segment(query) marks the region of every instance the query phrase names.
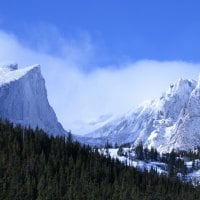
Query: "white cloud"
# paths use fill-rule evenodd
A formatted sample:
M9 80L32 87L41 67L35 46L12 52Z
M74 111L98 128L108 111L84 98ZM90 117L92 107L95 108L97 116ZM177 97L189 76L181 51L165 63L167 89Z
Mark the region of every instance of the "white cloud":
M19 41L15 35L9 34L0 30L0 61L11 60L18 62L20 66L24 66L36 63L41 64L43 74L45 78L50 103L56 111L58 118L66 129L76 129L75 125L77 121L89 121L94 119L101 115L113 113L114 114L119 114L127 111L144 101L160 96L168 87L168 85L180 77L185 78L197 79L198 74L200 70L200 64L189 63L181 61L170 61L162 62L145 60L134 63L124 64L122 62L120 66L109 66L102 68L94 68L87 73L81 66L88 64L92 56L95 60L95 49L88 36L84 37L82 42L73 42L67 41L62 38L59 41L59 45L62 50L60 56L51 54L46 52L47 46L46 42L43 49L41 44L39 50L28 47Z

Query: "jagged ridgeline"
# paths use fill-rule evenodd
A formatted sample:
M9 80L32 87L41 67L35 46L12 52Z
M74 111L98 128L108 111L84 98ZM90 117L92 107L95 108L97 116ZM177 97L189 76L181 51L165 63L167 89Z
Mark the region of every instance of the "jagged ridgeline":
M122 144L130 143L135 146L140 142L149 148L154 147L161 152L167 152L173 149L180 150L188 150L200 145L200 78L198 81L179 79L175 84L171 84L167 92L163 94L160 98L145 104L130 112L125 115L107 123L93 132L87 134L83 137L77 136L76 139L83 143L93 145L104 145L108 142L114 145L115 144L121 145ZM3 119L7 119L15 124L19 123L24 126L30 126L34 128L38 127L42 129L50 135L61 135L66 134L66 132L58 121L55 112L49 104L47 97L47 92L45 86L45 81L41 74L40 65L34 65L24 68L18 68L18 64L0 64L0 117Z
M17 199L35 199L39 200L50 199L59 199L95 200L115 199L126 200L157 199L180 200L191 200L200 199L200 187L194 188L191 184L181 183L176 178L171 179L164 176L158 175L153 171L148 172L144 171L143 173L138 171L134 168L123 165L119 161L100 155L98 151L88 146L82 146L77 142L73 142L70 135L67 139L62 136L53 137L48 135L41 130L23 129L18 125L14 127L11 123L0 121L0 199L4 200Z
M0 117L3 119L7 119L15 124L19 123L24 126L30 126L33 128L37 127L41 128L48 133L53 135L64 134L66 133L62 126L58 121L55 113L52 108L49 104L47 97L47 92L45 86L45 81L41 74L40 65L34 65L24 68L18 69L18 64L0 64Z
M146 103L124 115L110 122L96 130L86 135L82 140L84 142L92 145L99 144L99 145L104 144L108 141L110 143L114 145L116 143L120 145L126 143L130 143L134 146L141 142L149 148L153 147L157 148L161 152L167 152L173 149L180 150L188 150L200 145L200 78L198 81L183 79L179 79L175 84L171 84L167 92L157 99Z

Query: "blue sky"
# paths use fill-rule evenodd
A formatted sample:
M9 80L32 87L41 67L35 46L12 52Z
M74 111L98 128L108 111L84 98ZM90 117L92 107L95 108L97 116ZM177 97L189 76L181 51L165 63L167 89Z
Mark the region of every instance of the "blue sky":
M0 27L17 35L23 41L34 47L35 41L40 36L31 34L31 30L44 25L49 26L55 26L62 37L68 40L74 39L81 40L82 33L88 34L92 42L98 47L97 51L98 57L90 61L91 67L95 64L102 65L106 65L120 62L123 60L128 60L135 61L143 59L170 60L180 60L196 62L200 60L199 54L200 50L200 16L199 12L200 4L199 0L169 0L165 1L155 0L127 0L123 1L117 0L75 0L71 1L67 0L48 1L30 0L11 1L7 0L0 3ZM47 33L46 37L51 38L51 33Z
M150 0L97 0L59 0L55 1L37 0L1 0L0 5L0 61L16 62L22 67L36 63L41 64L42 73L45 78L49 101L55 110L58 118L66 129L71 129L75 133L84 128L86 123L96 121L102 115L119 115L132 109L145 100L150 100L161 96L168 86L179 78L197 79L200 71L200 1L196 0Z

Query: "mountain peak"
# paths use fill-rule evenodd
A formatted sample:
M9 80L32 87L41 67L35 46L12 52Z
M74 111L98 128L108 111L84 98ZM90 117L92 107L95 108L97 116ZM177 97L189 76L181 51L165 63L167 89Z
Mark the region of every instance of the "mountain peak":
M183 93L191 90L191 88L194 88L196 86L197 82L193 80L190 80L181 78L179 79L174 83L176 84L170 84L170 86L167 92L167 93L169 97L169 94L173 95L179 93Z
M59 134L65 134L66 132L58 121L55 113L52 108L49 104L47 97L47 93L45 85L45 81L41 73L40 67L41 66L37 64L29 66L25 68L18 68L16 64L10 64L6 65L1 65L0 70L0 118L7 119L15 124L19 123L24 126L30 126L33 128L39 127L48 133L56 135Z
M37 71L39 73L41 73L40 66L39 64L35 64L24 68L18 68L18 64L3 64L5 65L0 65L0 85L4 85L17 80L21 78L30 72Z
M120 144L131 143L136 146L140 141L148 148L154 147L161 151L169 151L173 149L184 149L186 150L191 149L200 144L200 78L198 82L181 78L174 83L170 85L169 89L158 99L154 100L149 103L144 105L130 113L123 115L114 121L111 121L98 129L86 135L84 142L94 145L103 144L107 142L114 144L116 143Z

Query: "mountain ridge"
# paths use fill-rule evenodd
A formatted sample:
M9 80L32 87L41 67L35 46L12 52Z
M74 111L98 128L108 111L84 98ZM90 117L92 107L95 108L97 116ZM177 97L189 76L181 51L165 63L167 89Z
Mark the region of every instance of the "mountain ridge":
M161 151L170 151L173 149L181 149L188 150L200 144L200 81L189 80L180 78L175 84L171 84L167 91L159 98L149 102L139 107L132 112L124 115L119 118L112 121L92 132L85 135L85 138L79 139L86 143L93 145L102 145L107 142L114 145L116 143L120 145L126 143L130 143L133 145L137 145L140 141L149 148L154 147Z

